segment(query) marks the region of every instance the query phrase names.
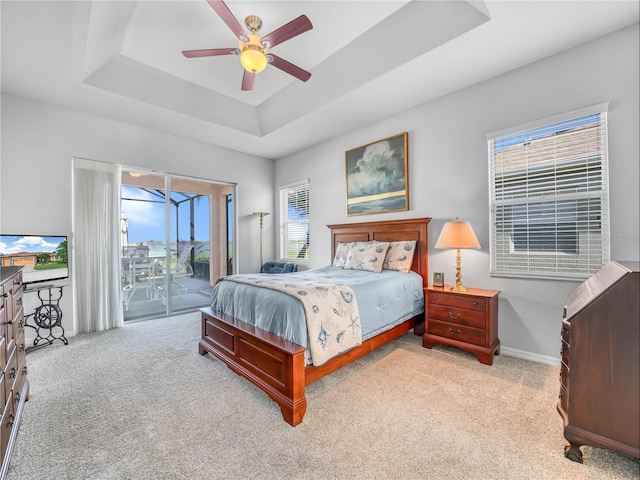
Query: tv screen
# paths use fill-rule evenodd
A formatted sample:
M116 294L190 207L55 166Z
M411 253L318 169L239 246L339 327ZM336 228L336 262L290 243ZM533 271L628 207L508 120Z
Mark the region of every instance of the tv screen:
M23 284L28 284L69 278L68 259L67 236L10 235L3 233L0 237L0 263L3 268L12 266L23 267Z

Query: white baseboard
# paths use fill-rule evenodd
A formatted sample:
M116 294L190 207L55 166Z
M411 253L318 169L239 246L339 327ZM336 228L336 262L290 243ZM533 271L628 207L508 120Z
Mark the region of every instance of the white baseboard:
M547 365L560 367L560 358L541 355L525 351L502 346L500 348L500 353L509 356ZM30 339L27 335L25 341L26 345L33 345L33 341L35 340L35 335L32 335ZM75 330L65 331L65 337L69 338L76 335Z
M502 346L500 348L500 353L503 354L514 357L534 362L559 367L561 362L559 358L541 355L529 352Z

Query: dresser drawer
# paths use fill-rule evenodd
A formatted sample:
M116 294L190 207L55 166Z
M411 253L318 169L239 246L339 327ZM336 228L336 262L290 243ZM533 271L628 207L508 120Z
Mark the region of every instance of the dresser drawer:
M22 330L16 342L15 356L17 354L17 359L16 361L18 365L25 362L26 350L25 338L25 334L24 330Z
M434 304L457 307L462 308L476 310L484 312L485 310L485 299L476 297L472 297L460 295L453 295L445 293L436 293L430 292L427 299L429 305Z
M570 327L566 325L563 324L561 330L561 340L567 344L570 344Z
M12 298L13 302L13 315L16 316L18 312L22 307L23 303L23 288L20 281L19 283L14 283L13 290Z
M485 345L485 330L447 322L443 322L429 318L427 321L427 330L429 334L435 335L463 342L479 345Z
M570 353L570 349L567 343L562 342L561 355L561 360L564 364L569 365Z
M14 419L14 415L13 402L8 402L5 406L2 412L2 420L0 423L0 447L3 453L6 451L11 433L12 428Z
M14 349L9 358L5 367L3 379L5 383L5 404L10 402L9 397L14 384L17 377L18 369L17 358Z
M569 376L570 369L569 369L568 365L563 362L561 364L560 379L561 385L566 389L568 388Z
M4 336L0 336L0 371L4 371L6 367L6 345Z
M23 358L23 362L18 364L17 375L16 379L14 383L12 394L12 399L11 399L14 403L15 410L17 411L18 404L23 400L23 390L27 374L27 368L25 362Z
M568 412L568 393L567 389L563 386L561 386L559 395L560 405L563 411L566 413Z
M481 328L485 328L486 318L484 312L459 308L452 306L445 306L434 304L428 304L428 318L433 319L440 320L453 323Z

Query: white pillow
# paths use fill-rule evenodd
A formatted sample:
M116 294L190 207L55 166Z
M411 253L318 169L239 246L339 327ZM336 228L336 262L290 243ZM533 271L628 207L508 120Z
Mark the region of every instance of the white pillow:
M389 244L389 242L369 241L371 242L352 242L344 268L349 269L370 271L378 273L382 270L382 267Z
M412 240L410 241L399 241L391 242L387 251L383 265L383 269L400 271L405 273L410 271L412 264L415 251L416 241Z
M341 267L344 268L349 251L351 243L338 242L336 249L335 254L333 261L333 266Z

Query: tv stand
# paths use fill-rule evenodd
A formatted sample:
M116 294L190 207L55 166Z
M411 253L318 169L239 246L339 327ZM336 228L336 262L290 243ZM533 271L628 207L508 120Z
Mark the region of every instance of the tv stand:
M25 316L25 326L36 330L36 337L32 346L26 348L26 353L51 344L56 340L61 340L66 346L68 343L62 323L63 314L59 304L63 294L63 286L56 286L52 284L48 284L35 287L29 287L25 285L25 293L36 292L40 301L41 305L36 308L33 313ZM36 325L28 324L31 318Z

